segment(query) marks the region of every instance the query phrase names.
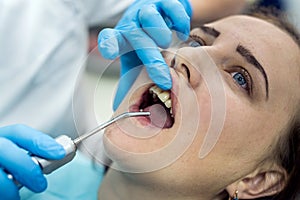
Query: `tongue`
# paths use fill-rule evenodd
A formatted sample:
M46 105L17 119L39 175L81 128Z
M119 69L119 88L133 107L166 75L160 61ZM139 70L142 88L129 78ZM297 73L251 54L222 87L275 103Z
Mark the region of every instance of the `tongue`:
M154 104L144 109L145 111L149 111L150 113L150 117L151 123L155 126L159 127L160 128L169 128L172 126L173 122L173 121L170 115L169 111L167 111L165 107L159 104Z

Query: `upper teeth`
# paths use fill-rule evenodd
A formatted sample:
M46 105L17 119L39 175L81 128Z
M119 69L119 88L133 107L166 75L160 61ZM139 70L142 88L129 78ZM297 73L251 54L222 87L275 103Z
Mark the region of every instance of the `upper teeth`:
M170 108L170 112L172 115L172 101L170 97L170 91L166 91L162 90L155 85L156 86L152 86L149 90L150 93L153 94L153 98L159 97L157 98L159 98L161 102L163 102L166 107L169 108Z

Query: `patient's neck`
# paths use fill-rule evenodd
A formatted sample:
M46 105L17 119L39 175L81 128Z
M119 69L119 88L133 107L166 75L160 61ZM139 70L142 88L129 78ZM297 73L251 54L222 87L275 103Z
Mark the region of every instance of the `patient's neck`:
M207 195L188 196L179 194L175 191L168 190L170 191L166 192L166 190L159 187L155 187L155 185L142 184L129 177L130 175L122 173L116 170L110 169L105 176L98 193L98 199L103 200L116 200L120 199L125 200L141 200L139 199L148 200L154 200L152 199L161 200L197 200L223 200L223 195L213 197L213 195L205 194Z

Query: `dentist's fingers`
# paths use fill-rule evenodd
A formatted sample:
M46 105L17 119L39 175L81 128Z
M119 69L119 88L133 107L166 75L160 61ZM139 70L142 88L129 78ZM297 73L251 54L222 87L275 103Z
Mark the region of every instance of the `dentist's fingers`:
M123 37L119 30L108 28L106 28L101 31L98 36L98 48L101 54L104 58L112 60L119 56L120 54L120 49L122 49L121 46L124 47L126 46L126 41Z
M48 159L62 159L65 155L65 151L63 147L59 144L51 137L43 133L25 125L17 124L18 125L14 125L3 127L2 126L0 133L0 137L3 137L8 139L20 147L21 147L26 150L35 155Z
M158 48L158 47L165 48L171 44L172 38L172 34L171 29L175 30L179 39L184 40L188 39L190 28L190 18L192 15L192 8L189 0L137 0L127 9L122 18L114 29L105 29L100 32L98 38L98 48L104 58L110 59L114 59L121 55L121 75L126 74L136 67L142 64L146 67L149 77L162 89L167 90L171 88L172 82L169 68L165 62ZM114 109L116 109L136 78L136 72L130 75L131 76L120 80L119 86L114 103Z
M178 0L183 6L184 7L187 14L190 18L192 17L193 13L192 5L191 4L190 0Z
M21 149L13 142L3 137L0 137L0 166L12 175L17 181L31 190L35 192L41 192L45 190L47 186L47 182L38 164L34 163L34 162L28 154L28 153ZM6 180L6 184L13 190L11 183Z
M188 38L190 30L190 18L185 9L183 5L177 0L164 0L159 2L159 10L160 8L164 14L170 19L172 23L172 28L170 28L175 30L179 39L186 41Z
M128 72L129 71L135 68L135 67L143 65L142 61L139 58L136 52L136 51L131 50L131 51L120 56L122 57L120 58L121 64L121 72L122 76ZM129 77L133 77L133 73L132 75Z
M163 48L167 48L170 44L172 40L172 33L161 14L159 13L157 9L159 9L153 4L151 5L146 5L142 7L138 13L139 23L143 29L155 42L159 47Z
M0 168L0 189L1 199L4 200L19 200L20 198L18 189L16 185L12 180L8 178L7 174Z
M136 78L139 74L140 73L142 64L140 60L137 56L135 51L132 51L122 56L121 57L121 61L122 65L121 72L122 76L121 76L119 81L117 90L113 104L113 109L116 110L122 101L136 79Z
M128 53L134 49L136 52L137 57L130 57L131 61L136 63L139 58L144 64L146 68L150 78L161 88L165 90L170 89L172 85L171 78L168 65L165 62L156 44L141 28L133 29L136 25L134 22L127 24L126 30L124 26L123 28L122 35L118 30L112 29L107 29L101 32L99 38L100 42L99 47L100 52L104 51L103 56L110 59L119 54L123 55ZM122 71L122 75L124 73L133 67L132 64L128 65L122 64L122 68L125 67L125 70ZM119 52L121 48L123 50ZM133 54L128 54L128 56Z
M136 52L137 55L142 62L145 66L149 75L150 79L152 79L161 89L166 90L170 89L172 85L172 83L169 68L156 45L154 41L150 38L147 35L142 29L135 29L137 30L126 31L122 31L123 35L127 40Z

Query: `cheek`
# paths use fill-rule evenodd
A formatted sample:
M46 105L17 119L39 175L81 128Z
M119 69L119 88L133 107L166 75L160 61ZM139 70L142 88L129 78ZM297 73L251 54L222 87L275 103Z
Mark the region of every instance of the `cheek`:
M208 177L210 173L209 173L211 168L207 168L206 166L211 166L212 160L203 158L205 159L200 158L200 154L202 146L209 146L211 141L204 140L209 137L209 127L212 126L212 101L210 93L209 95L208 87L203 83L197 87L194 91L197 97L197 103L195 106L199 111L199 125L196 131L195 137L192 143L187 150L175 165L178 170L182 171L182 169L186 169L182 176L186 176L187 180L190 177L194 177L192 181L194 185L199 184L199 180L203 180L203 177ZM193 134L195 130L188 127L184 133L187 134ZM193 120L188 113L192 112L190 110L184 118L188 119ZM190 106L185 106L184 109L197 109ZM188 105L189 101L188 99L185 99L184 105Z
M177 168L182 171L182 168L186 168L184 175L187 179L191 176L199 182L193 184L199 184L200 180L210 180L212 184L218 184L220 179L222 179L230 183L231 179L234 179L248 173L255 168L259 162L264 156L265 149L261 147L268 145L265 138L261 141L262 138L259 133L252 133L262 128L261 124L253 122L249 125L248 119L255 116L250 110L245 110L242 105L238 102L227 99L226 109L227 107L226 117L220 137L213 141L207 141L205 140L208 136L211 123L211 100L209 95L203 91L198 95L199 99L199 106L201 114L199 130L193 143L177 163ZM211 142L216 144L205 157L201 158L199 156L202 147L206 145L205 142ZM227 177L228 173L234 173L233 177ZM187 162L189 167L185 167ZM205 184L201 186L205 188Z
M226 119L224 123L224 127L221 135L219 139L218 143L215 147L215 149L224 159L233 160L228 164L233 166L237 164L240 165L243 163L247 163L251 162L255 166L259 162L264 160L269 154L273 143L274 145L275 137L274 133L277 128L272 127L272 123L268 122L267 123L270 113L265 110L261 109L254 108L254 106L250 106L240 99L233 97L228 97L226 105ZM244 165L251 168L250 164Z

